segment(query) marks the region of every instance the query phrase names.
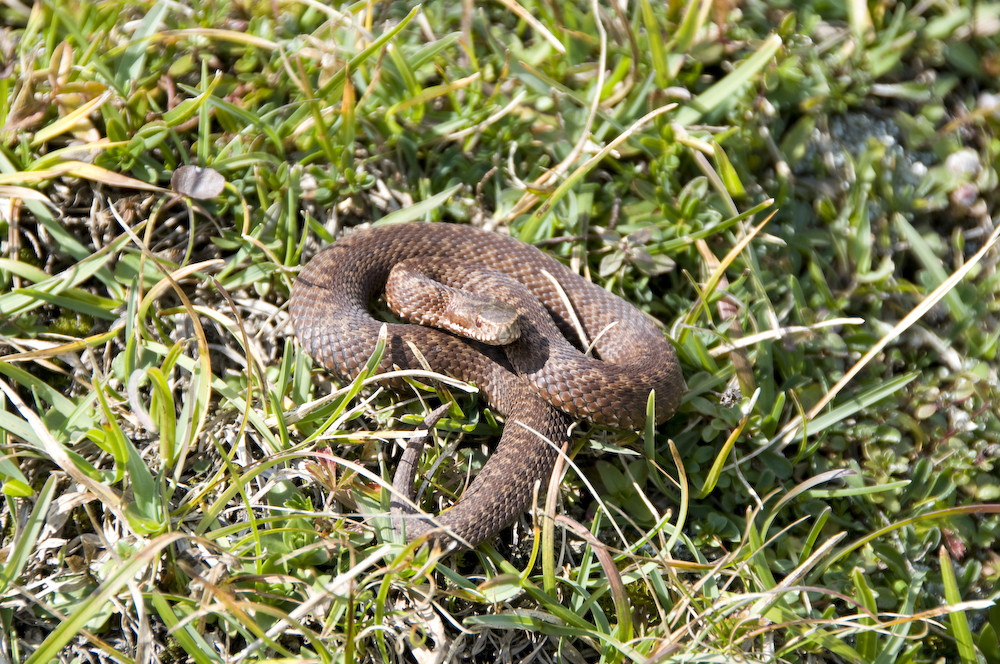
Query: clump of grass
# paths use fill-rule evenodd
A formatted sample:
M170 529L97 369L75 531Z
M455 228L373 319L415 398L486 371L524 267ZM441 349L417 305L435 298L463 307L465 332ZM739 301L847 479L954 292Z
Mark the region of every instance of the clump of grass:
M0 472L5 563L0 575L0 652L7 661L70 661L80 651L111 661L450 661L684 661L708 659L997 662L998 441L995 210L997 199L996 9L982 4L900 6L801 2L795 13L764 3L517 4L399 6L88 4L6 4L0 45ZM428 510L457 497L502 426L467 387L413 374L410 394L385 393L369 371L351 385L335 385L312 367L291 336L284 307L298 266L347 227L375 221L447 220L503 229L562 258L662 321L676 343L690 389L679 415L662 427L624 433L582 428L543 501L495 542L457 555L393 542L384 516L396 450L435 399L455 402L425 461Z

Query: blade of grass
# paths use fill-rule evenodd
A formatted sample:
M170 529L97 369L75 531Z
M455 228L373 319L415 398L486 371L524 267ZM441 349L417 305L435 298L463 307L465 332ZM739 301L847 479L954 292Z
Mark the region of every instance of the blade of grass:
M857 600L871 615L876 615L878 610L873 593L861 571L855 567L851 574ZM875 632L870 629L861 629L856 636L855 649L866 661L873 661L877 652L877 641ZM859 626L873 628L877 622L869 616L860 617Z
M522 240L530 242L536 239L540 225L551 209L567 194L569 190L618 146L651 121L658 116L676 107L676 104L667 104L646 114L573 171L531 216L520 230L519 235Z
M669 66L664 43L661 37L661 31L652 6L649 0L641 0L640 7L641 15L646 31L646 35L651 63L653 67L657 86L664 89L669 85L672 78L672 73Z
M198 664L215 664L223 661L190 622L186 622L182 625L173 608L162 593L154 591L151 595L151 602L164 623L170 631L171 637L177 641L188 655Z
M940 286L948 279L948 275L941 261L924 238L906 219L902 214L897 213L893 217L893 221L900 231L902 236L909 244L919 262L931 276L934 286ZM971 313L969 308L954 289L948 289L944 295L943 300L954 321L960 323L969 319Z
M46 520L47 514L57 483L57 478L53 475L49 475L38 496L27 519L22 526L15 531L13 539L13 545L8 552L0 573L0 595L6 592L9 585L12 581L18 578L35 549L39 533Z
M79 123L111 98L110 92L106 92L82 104L56 121L36 132L31 142L32 147L42 145L52 139L75 129Z
M952 637L956 640L960 658L966 664L977 664L979 660L977 656L966 614L962 610L949 613ZM961 595L950 557L945 546L942 545L939 550L939 561L946 602L951 605L956 605L962 602Z
M160 193L168 193L168 191L158 186L127 176L106 169L96 165L74 160L69 160L46 169L11 172L0 175L0 184L13 184L36 183L69 175L111 186Z
M821 574L848 555L872 541L901 528L919 523L932 522L943 519L972 514L1000 514L1000 504L976 504L972 505L953 507L929 512L898 521L876 530L856 540L824 562L823 566L817 569L815 574Z
M772 61L775 54L782 45L782 40L778 35L773 34L765 40L754 54L748 58L729 74L696 97L689 103L680 108L673 121L682 126L689 126L699 121L707 114L728 100L737 97L740 88Z
M114 79L119 90L127 93L136 82L143 77L147 51L149 46L148 39L160 29L162 20L166 14L169 6L164 0L158 0L150 9L138 24L127 47L118 62Z
M735 444L736 440L740 437L747 426L754 411L754 407L761 391L757 389L751 397L750 401L743 409L744 414L739 423L730 434L717 455L707 475L702 489L699 493L699 499L705 498L715 487L721 474L723 466L728 458Z
M172 543L186 536L179 533L167 533L149 542L141 551L127 559L108 579L104 581L90 597L78 606L77 610L53 630L25 662L25 664L39 664L57 661L59 653L112 598L160 555L161 551Z
M376 221L373 225L384 225L404 223L420 220L425 218L427 214L443 205L460 189L462 185L455 185L422 201L390 213Z

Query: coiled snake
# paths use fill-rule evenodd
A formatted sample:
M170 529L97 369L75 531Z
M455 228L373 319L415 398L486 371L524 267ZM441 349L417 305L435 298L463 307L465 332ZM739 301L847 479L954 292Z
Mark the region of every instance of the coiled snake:
M375 227L350 234L319 253L301 270L290 297L290 314L297 338L315 361L345 380L355 377L372 354L382 322L373 317L368 306L382 295L393 271L391 289L425 302L453 296L452 288L472 291L472 304L457 307L474 311L471 326L489 326L492 313L516 310L515 339L504 346L488 345L418 324L388 324L388 346L379 369L423 368L409 345L415 346L432 370L476 384L493 408L506 415L504 431L495 451L455 505L434 519L402 506L407 501L394 498L394 509L406 513L405 536L412 540L436 529L471 547L492 536L527 507L536 481L546 482L573 417L619 428L643 427L648 394L654 388L656 420L661 423L677 409L685 386L672 346L658 328L633 306L581 277L542 251L508 236L446 223L418 223ZM582 354L567 338L578 339L562 293L567 297L589 342L600 359ZM389 305L407 318L449 327L452 323L433 320L430 315L411 311L390 292ZM425 273L433 282L419 281L418 273ZM494 306L494 301L512 298L509 304ZM412 498L412 472L406 488Z

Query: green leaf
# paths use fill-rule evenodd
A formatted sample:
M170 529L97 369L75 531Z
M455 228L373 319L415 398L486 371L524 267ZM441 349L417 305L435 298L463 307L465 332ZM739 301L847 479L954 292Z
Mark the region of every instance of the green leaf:
M152 604L172 635L188 655L198 664L210 664L219 663L223 661L212 647L194 627L194 623L190 620L185 620L181 627L181 621L163 594L154 591L151 595ZM194 613L190 609L183 612L186 618Z
M117 455L116 460L118 465L124 464L130 485L133 502L128 503L125 508L125 512L133 529L139 534L150 535L162 532L166 526L164 507L159 485L153 477L138 451L121 429L109 406L103 387L95 384L95 391L106 419L104 427L108 440L113 441Z
M223 78L220 72L216 72L216 74L209 83L207 89L202 92L194 98L186 99L162 115L162 120L166 127L173 127L186 122L194 116L209 99Z
M38 535L46 520L47 514L57 483L56 476L50 474L47 479L26 521L14 532L13 546L8 552L3 566L0 570L0 594L6 593L10 583L18 578L35 549Z
M424 220L429 213L443 205L460 189L462 185L455 185L422 201L387 214L372 225L383 225L396 224Z
M923 267L931 276L933 287L937 287L947 280L949 276L941 261L924 238L909 222L902 214L895 214L893 220L904 238L910 245L917 259ZM955 323L961 323L969 320L971 315L969 308L953 287L944 296L944 301Z
M864 409L890 396L910 383L921 375L919 371L912 371L876 385L852 397L828 412L818 416L808 423L805 431L809 436L813 436L838 423L843 421ZM800 429L788 440L794 442L802 438L804 430Z
M737 97L742 86L748 82L770 63L782 44L781 38L777 35L773 34L765 40L754 54L748 58L729 74L696 97L677 111L673 121L682 126L689 126L699 121L722 104Z
M151 541L135 555L124 560L120 567L86 600L79 605L74 612L59 623L25 662L25 664L41 664L56 661L59 653L69 642L77 636L88 622L99 613L104 610L113 597L159 556L161 551L172 543L184 537L181 533L167 533Z
M169 4L164 0L159 0L145 15L132 35L131 41L119 61L115 74L115 81L120 90L128 92L131 86L143 77L147 51L150 46L149 40L161 27L161 23L169 8Z
M967 664L977 664L978 660L967 617L964 611L953 611L948 614L951 632L957 643L960 659ZM961 595L953 569L951 559L943 545L939 550L939 561L946 602L950 605L956 605L962 602Z
M858 633L856 637L855 649L865 661L871 661L875 658L877 650L877 633L863 627L872 627L876 624L873 618L865 616L859 619L859 624L862 628ZM878 610L874 595L861 571L855 567L851 574L855 589L855 594L861 606L873 615L877 615Z

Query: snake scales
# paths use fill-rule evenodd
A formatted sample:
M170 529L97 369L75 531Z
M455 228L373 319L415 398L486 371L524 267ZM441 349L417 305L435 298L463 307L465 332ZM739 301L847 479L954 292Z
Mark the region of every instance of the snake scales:
M485 345L441 330L414 324L388 324L388 345L379 369L422 367L410 344L416 347L431 369L477 385L495 409L507 416L499 446L454 506L435 518L407 518L405 536L412 540L438 528L470 547L489 538L523 511L532 497L534 482L547 480L573 417L623 429L643 427L649 390L656 388L656 420L663 421L677 409L685 385L672 347L657 327L632 305L589 282L538 249L513 238L468 227L442 223L419 223L376 227L348 235L318 254L301 270L290 298L290 313L296 336L315 361L345 380L355 377L373 352L382 322L373 318L368 305L382 295L394 266L422 271L444 286L470 290L486 299L513 297L521 335L505 347ZM578 338L555 280L568 298L599 359L582 354L567 338ZM412 495L412 472L406 489Z

